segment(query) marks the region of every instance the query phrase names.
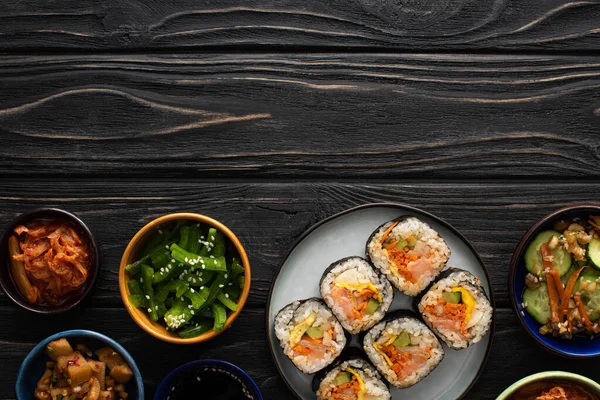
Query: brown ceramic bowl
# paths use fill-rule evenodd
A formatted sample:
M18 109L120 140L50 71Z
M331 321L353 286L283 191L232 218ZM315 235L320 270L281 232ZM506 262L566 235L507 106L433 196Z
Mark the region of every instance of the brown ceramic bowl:
M159 339L167 342L179 344L187 344L200 343L214 338L231 326L242 310L249 294L251 279L250 265L244 248L234 233L222 223L204 215L193 213L176 213L166 215L153 220L136 233L127 246L121 260L119 274L119 285L121 296L127 310L135 322L146 332ZM128 283L129 277L125 270L127 265L136 261L138 257L138 253L150 235L161 227L171 224L178 220L187 220L200 222L215 228L224 233L227 238L236 248L245 271L245 282L238 303L238 309L228 316L223 330L216 332L212 330L196 337L184 339L175 333L168 331L164 324L152 321L145 310L138 308L131 304L128 298L129 292Z
M14 303L27 310L40 314L55 314L67 311L75 307L87 296L94 284L97 278L99 270L99 261L100 255L93 235L89 228L76 216L66 211L54 208L41 208L21 214L14 219L8 227L0 240L0 285L5 293ZM65 301L60 304L55 306L40 304L30 304L21 293L17 287L10 272L8 249L8 240L16 226L25 224L36 219L57 219L66 220L72 223L77 231L83 239L87 239L89 250L90 269L88 277L84 285L79 289L71 293L65 297Z

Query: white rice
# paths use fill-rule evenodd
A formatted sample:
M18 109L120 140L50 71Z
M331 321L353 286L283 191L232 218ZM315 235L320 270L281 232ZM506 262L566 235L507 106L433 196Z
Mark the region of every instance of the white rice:
M423 296L418 305L418 309L427 325L433 329L447 345L454 349L462 349L478 342L485 336L491 325L493 314L493 309L483 289L479 283L479 279L467 271L460 270L456 270L446 277L441 279L432 286ZM467 335L463 338L453 330L434 325L435 317L423 311L429 305L437 305L444 292L451 292L452 287L461 287L468 291L475 298L476 305L471 317L467 324Z
M401 317L388 321L384 321L376 325L365 335L363 347L369 358L377 368L392 385L402 388L407 388L417 383L427 376L431 371L437 367L444 357L444 351L439 341L432 331L424 324L415 318L409 317ZM399 379L395 372L389 367L384 357L375 349L374 344L378 342L385 342L390 338L400 333L402 331L407 331L411 337L411 346L418 346L422 348L431 347L430 358L410 375L403 378Z
M389 281L378 274L371 266L367 260L359 257L351 257L339 261L324 277L320 285L320 290L324 300L345 329L353 335L370 328L384 317L390 306L393 300L393 289ZM339 283L355 285L370 282L378 291L381 296L381 303L376 311L371 315L363 314L361 318L348 318L341 307L335 303L334 299L330 295L331 290Z
M274 325L275 334L279 340L284 353L302 372L309 374L316 372L322 369L333 362L342 351L346 344L346 338L343 329L341 325L322 301L318 299L309 299L305 300L296 301L285 307L276 315ZM324 331L323 344L330 347L330 350L325 352L324 357L316 361L310 361L307 356L299 354L293 350L294 345L291 341L291 332L295 327L306 319L313 311L316 315L316 320L313 325L318 326L329 325L334 328L333 336L326 331Z
M385 243L397 240L404 240L410 236L416 237L417 242L413 249L408 250L407 255L416 255L424 259L431 264L431 269L420 276L416 282L411 282L398 273L396 264L388 256L388 251L381 242L385 231L395 221L391 221L380 227L370 240L367 246L367 252L370 259L375 266L384 273L389 280L402 292L410 296L415 296L427 287L439 274L446 264L450 256L450 250L441 236L426 223L414 217L408 217L397 224L389 234ZM416 261L410 261L407 266L409 270L415 265Z
M391 395L386 385L382 382L379 374L375 368L365 361L358 359L354 359L343 362L327 373L320 383L316 395L318 400L328 400L332 398L332 390L336 387L335 380L338 374L346 370L346 368L350 368L360 376L365 386L366 392L363 400L391 400Z

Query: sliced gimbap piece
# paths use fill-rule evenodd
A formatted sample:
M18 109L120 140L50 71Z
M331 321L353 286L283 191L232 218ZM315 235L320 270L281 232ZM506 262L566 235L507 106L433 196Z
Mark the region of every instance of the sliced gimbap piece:
M320 292L326 303L345 329L352 334L356 334L371 327L385 316L393 300L393 289L388 280L377 272L368 261L360 257L348 257L335 262L325 271L320 283Z
M434 333L411 313L405 311L390 314L389 318L377 324L367 332L363 340L363 347L370 360L384 377L393 385L402 388L406 388L414 385L423 379L437 367L444 357L444 350Z
M291 360L298 369L305 373L309 374L319 371L332 363L341 353L347 342L342 326L321 299L312 298L310 299L296 301L286 306L278 312L275 318L274 330L285 355Z
M315 390L317 400L339 400L343 399L380 400L391 400L391 395L387 386L381 379L380 375L374 367L366 361L360 358L352 358L338 364L327 372L323 377L319 376L315 376Z
M440 276L422 296L417 302L417 307L425 322L450 347L454 349L462 349L480 341L487 333L491 325L493 313L493 309L488 298L477 277L467 271L456 269L450 269L443 272Z
M367 242L367 255L373 264L403 293L410 296L415 296L427 287L439 274L446 264L450 256L450 250L443 238L432 228L426 223L415 217L403 217L387 222L375 230Z

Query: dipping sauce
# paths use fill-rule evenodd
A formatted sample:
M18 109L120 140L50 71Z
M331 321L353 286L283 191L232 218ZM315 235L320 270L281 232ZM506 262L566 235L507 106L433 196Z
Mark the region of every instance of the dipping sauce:
M533 383L519 390L512 398L512 400L600 400L598 396L589 392L581 386L569 382L557 381L543 381Z
M17 226L14 230L14 235L9 238L9 255L11 263L11 274L21 294L32 304L46 304L51 306L58 305L75 292L83 288L89 274L90 266L89 245L86 238L81 236L70 221L57 219L50 220L42 219L37 219L26 224Z
M245 385L236 376L225 370L221 370L217 368L205 368L194 371L190 371L181 376L177 382L171 389L168 400L187 400L200 399L223 400L252 400L254 397Z

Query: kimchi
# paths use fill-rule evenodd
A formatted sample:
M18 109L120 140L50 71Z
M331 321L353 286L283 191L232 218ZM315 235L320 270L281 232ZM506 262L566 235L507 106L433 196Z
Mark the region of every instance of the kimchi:
M87 240L81 236L70 221L60 220L43 220L39 219L24 225L19 225L14 230L18 245L17 249L11 248L11 256L12 272L20 291L30 303L57 305L64 301L68 295L82 288L87 280L90 268L89 247Z

